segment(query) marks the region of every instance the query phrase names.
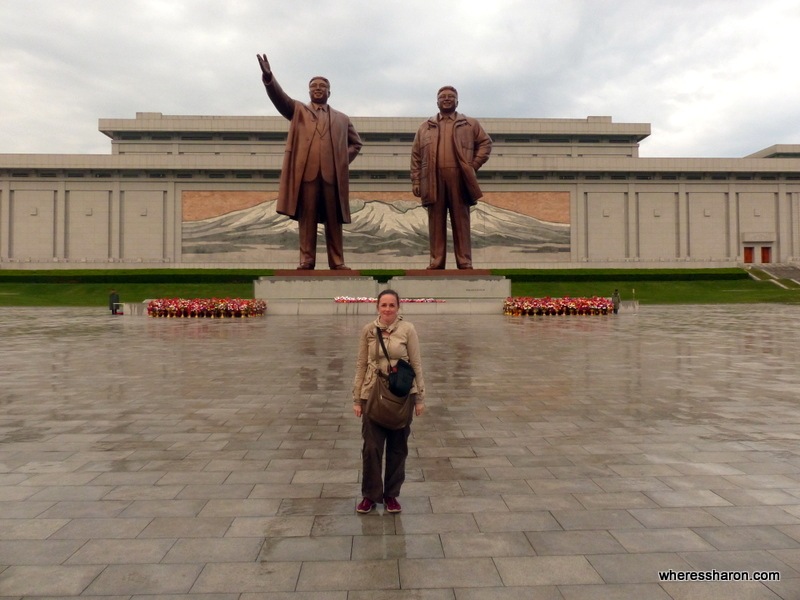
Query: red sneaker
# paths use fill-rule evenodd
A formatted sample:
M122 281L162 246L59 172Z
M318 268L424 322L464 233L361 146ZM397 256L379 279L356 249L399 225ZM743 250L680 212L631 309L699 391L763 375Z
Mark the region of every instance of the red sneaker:
M365 514L371 512L377 504L368 498L364 497L361 502L357 506L356 510L358 513Z
M384 497L384 505L387 513L399 513L402 511L402 507L395 497Z

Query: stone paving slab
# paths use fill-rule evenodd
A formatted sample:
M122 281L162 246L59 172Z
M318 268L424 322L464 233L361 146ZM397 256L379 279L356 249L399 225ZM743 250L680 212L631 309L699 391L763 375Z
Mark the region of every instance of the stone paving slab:
M366 315L278 316L241 320L118 318L99 310L3 308L0 319L0 599L55 598L211 600L524 600L800 598L800 308L789 306L656 306L602 317L508 317L501 315L411 315L419 331L428 389L428 411L414 422L401 514L354 514L360 487L360 426L349 408L357 339ZM658 571L778 571L780 581L660 582Z

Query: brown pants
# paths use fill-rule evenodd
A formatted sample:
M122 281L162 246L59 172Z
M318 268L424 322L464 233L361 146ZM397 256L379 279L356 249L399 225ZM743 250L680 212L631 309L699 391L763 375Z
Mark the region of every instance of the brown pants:
M363 463L362 484L362 496L368 498L374 502L381 503L384 497L397 497L400 493L400 489L405 478L405 464L408 453L407 441L410 434L410 425L400 430L392 430L386 429L364 416L362 420L362 435L363 439L362 458ZM382 478L384 447L386 452L386 461L385 474Z
M299 223L300 265L314 267L316 260L318 222L324 222L329 267L333 269L344 264L343 253L343 228L339 213L336 189L334 185L325 182L320 175L316 180L302 182L300 192Z
M461 179L460 168L442 168L438 169L437 194L436 201L428 207L430 254L430 268L437 269L445 269L446 262L447 218L449 213L452 232L454 252L458 269L472 268L470 221L470 207L465 199L466 195Z

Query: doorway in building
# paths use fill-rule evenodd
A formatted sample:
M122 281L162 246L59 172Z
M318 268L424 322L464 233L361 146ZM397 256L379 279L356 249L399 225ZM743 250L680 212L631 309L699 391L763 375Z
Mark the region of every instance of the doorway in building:
M744 264L752 264L754 261L754 247L744 247Z
M761 246L761 263L766 264L771 263L771 247L767 246Z

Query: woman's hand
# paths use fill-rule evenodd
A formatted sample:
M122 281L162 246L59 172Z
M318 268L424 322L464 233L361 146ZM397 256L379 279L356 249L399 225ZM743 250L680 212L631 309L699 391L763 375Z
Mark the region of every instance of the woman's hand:
M421 416L425 409L425 405L424 402L422 403L416 403L415 406L415 415L417 416Z
M363 408L362 410L362 405L359 403L354 403L353 406L353 411L355 416L360 418L362 416Z

